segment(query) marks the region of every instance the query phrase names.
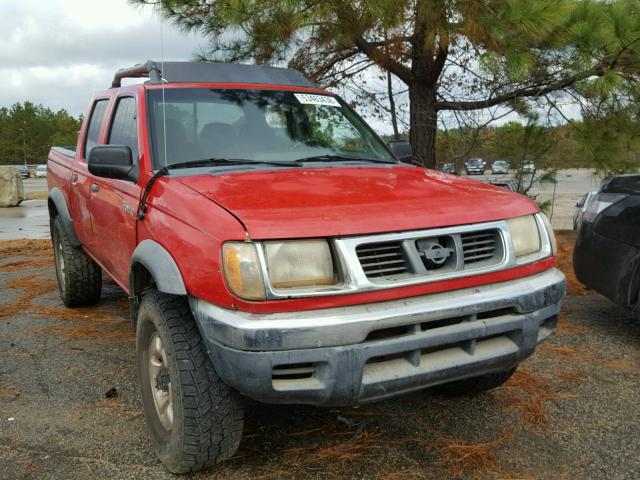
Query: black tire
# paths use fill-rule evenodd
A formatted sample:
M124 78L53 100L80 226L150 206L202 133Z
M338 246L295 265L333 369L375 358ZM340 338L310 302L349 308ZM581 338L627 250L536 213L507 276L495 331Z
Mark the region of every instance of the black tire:
M242 402L238 394L222 382L215 372L196 324L185 298L153 291L143 297L140 307L137 325L137 362L143 401L144 414L155 452L164 465L173 473L186 473L204 469L229 458L235 453L241 440L244 414ZM170 422L167 413L169 409L156 406L156 402L162 403L163 396L168 397L171 408ZM157 355L157 337L161 342L161 355Z
M463 396L472 395L496 388L502 385L512 376L516 369L515 367L507 371L492 373L453 382L437 386L438 390L450 396Z
M102 272L100 266L89 257L81 247L75 247L71 244L68 236L62 224L62 221L59 216L54 219L51 231L54 255L56 275L59 287L60 296L65 306L70 307L76 307L94 305L100 300L102 285Z

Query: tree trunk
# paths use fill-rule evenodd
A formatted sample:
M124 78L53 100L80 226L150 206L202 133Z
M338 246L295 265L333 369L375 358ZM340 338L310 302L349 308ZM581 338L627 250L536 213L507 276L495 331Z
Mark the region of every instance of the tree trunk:
M424 81L417 81L409 86L410 108L410 141L414 158L423 165L428 168L436 168L436 163L437 111L436 104L436 89L435 85L431 85Z
M392 74L387 70L387 85L388 91L389 105L391 116L392 124L394 135L394 140L399 140L400 136L398 127L396 107L395 102L392 85Z

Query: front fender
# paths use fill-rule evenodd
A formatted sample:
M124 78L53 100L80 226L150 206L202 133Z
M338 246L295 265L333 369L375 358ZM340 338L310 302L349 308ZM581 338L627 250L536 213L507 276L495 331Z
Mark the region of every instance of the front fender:
M130 296L134 297L138 295L145 284L135 277L139 274L139 267L141 266L149 272L152 277L158 290L165 293L177 295L187 295L187 291L180 271L175 261L169 252L160 244L152 240L147 239L139 243L131 257L129 278Z

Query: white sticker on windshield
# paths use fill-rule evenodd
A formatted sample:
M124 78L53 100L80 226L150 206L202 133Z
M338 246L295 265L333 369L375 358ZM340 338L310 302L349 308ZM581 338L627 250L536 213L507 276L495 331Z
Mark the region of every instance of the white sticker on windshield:
M301 93L294 93L294 95L298 100L301 104L325 105L338 107L342 106L340 104L334 97L326 95L307 94Z

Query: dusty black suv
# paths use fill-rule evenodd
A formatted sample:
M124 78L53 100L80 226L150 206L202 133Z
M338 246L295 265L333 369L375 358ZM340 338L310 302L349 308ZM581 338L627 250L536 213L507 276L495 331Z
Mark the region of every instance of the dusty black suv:
M640 284L640 175L623 175L611 177L605 180L596 194L589 197L585 205L582 220L574 251L573 263L577 278L583 283L620 305L638 311Z

